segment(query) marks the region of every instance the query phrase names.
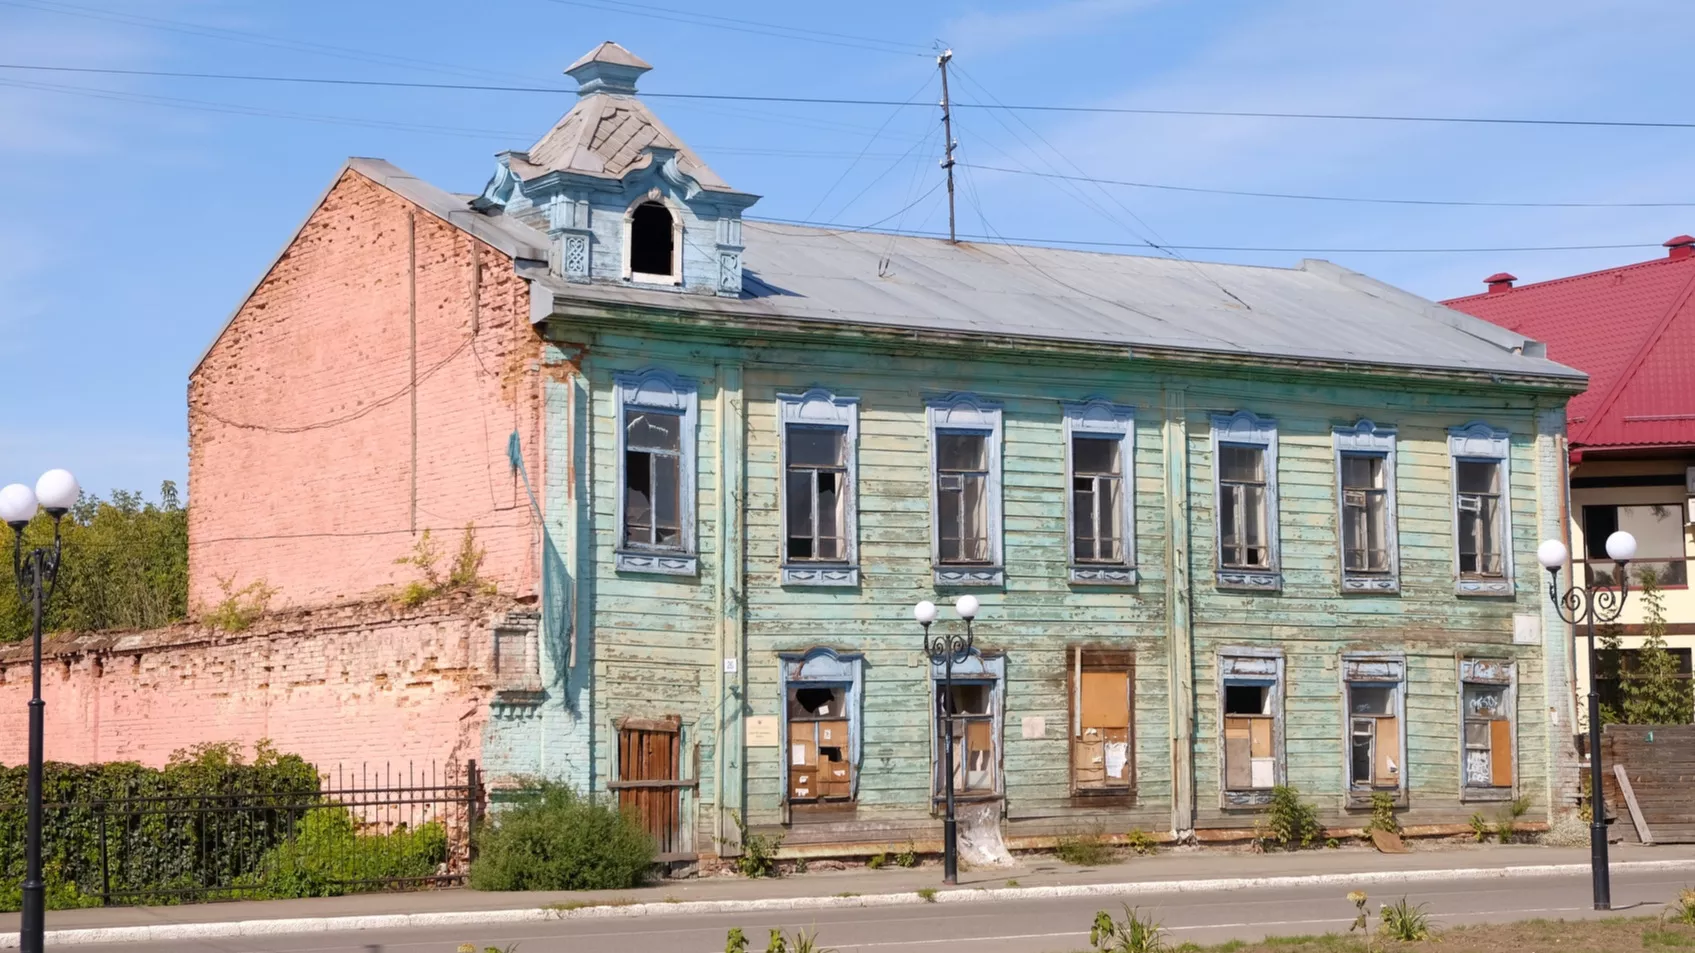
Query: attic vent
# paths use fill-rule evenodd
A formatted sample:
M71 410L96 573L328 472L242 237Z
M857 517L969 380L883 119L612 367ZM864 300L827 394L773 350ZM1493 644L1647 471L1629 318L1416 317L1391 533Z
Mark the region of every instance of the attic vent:
M670 211L660 202L647 202L637 207L632 214L630 236L630 256L631 270L635 275L675 279L676 275L674 256L674 222Z

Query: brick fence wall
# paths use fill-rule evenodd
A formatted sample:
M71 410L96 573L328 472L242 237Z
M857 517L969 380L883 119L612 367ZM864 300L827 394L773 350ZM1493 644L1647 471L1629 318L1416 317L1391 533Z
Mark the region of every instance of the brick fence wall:
M351 169L346 170L192 373L189 384L190 605L201 611L221 601L225 590L262 582L276 590L274 607L321 605L358 600L419 578L418 569L395 561L410 554L423 529L432 529L444 572L468 522L486 554L481 574L510 595L531 594L538 578L539 529L506 454L509 434L519 431L532 481L540 487L540 416L534 367L542 348L528 321L528 292L510 258Z
M49 760L78 763L131 760L154 766L165 763L173 751L201 742L237 741L247 746L267 738L282 752L299 754L321 768L416 764L478 758L491 690L491 622L512 605L511 601L442 599L407 611L379 602L275 614L234 635L190 623L147 632L55 637L46 647L42 692L46 703L46 755ZM30 661L26 645L0 647L0 722L12 726L0 732L0 764L23 764L27 756L24 714L30 693Z

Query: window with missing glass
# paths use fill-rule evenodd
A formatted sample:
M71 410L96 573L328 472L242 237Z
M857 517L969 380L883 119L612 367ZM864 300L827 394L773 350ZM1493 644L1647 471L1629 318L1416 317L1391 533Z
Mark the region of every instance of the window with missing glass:
M1273 590L1281 588L1277 511L1277 433L1275 421L1242 411L1229 415L1213 415L1212 440L1216 509L1215 532L1217 584L1222 588L1261 589Z
M1124 584L1135 583L1133 470L1134 460L1134 409L1094 397L1086 402L1064 402L1067 476L1069 485L1067 515L1070 544L1070 578L1073 583Z
M1513 595L1509 456L1510 433L1478 421L1449 431L1449 440L1452 471L1456 588L1461 595Z
M816 388L800 394L777 394L782 461L780 504L782 527L782 580L784 585L849 586L858 584L856 479L857 475L858 400Z
M928 407L932 461L932 539L935 584L961 586L1002 584L1001 407L971 395L953 394L932 400Z
M1398 545L1395 485L1396 431L1363 419L1351 426L1334 428L1340 547L1339 557L1343 592L1361 593L1399 591Z
M617 569L683 575L695 574L695 437L698 402L696 383L661 369L617 374L614 381L614 401L617 424L618 464L617 524L618 528Z
M1398 657L1344 657L1344 693L1348 778L1350 790L1359 799L1382 791L1405 792L1404 661Z
M1514 664L1509 660L1481 659L1461 659L1461 687L1462 731L1461 743L1462 777L1467 795L1486 797L1509 797L1514 784Z

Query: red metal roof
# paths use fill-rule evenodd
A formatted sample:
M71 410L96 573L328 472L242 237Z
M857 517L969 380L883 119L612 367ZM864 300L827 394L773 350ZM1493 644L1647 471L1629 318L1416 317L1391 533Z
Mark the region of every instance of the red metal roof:
M1673 251L1668 257L1606 270L1515 287L1493 287L1489 291L1446 301L1446 305L1546 343L1549 358L1590 374L1590 388L1568 404L1568 433L1573 450L1643 447L1695 446L1695 258L1667 242Z

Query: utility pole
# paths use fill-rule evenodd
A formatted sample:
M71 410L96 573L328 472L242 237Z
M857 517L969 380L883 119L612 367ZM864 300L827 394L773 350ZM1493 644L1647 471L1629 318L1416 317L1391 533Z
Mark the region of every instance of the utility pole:
M945 138L944 157L939 164L946 170L948 202L950 243L957 244L955 208L954 169L955 161L952 155L957 144L951 133L951 114L948 81L947 66L953 55L950 48L942 51L937 58L941 76L942 97L940 104Z

